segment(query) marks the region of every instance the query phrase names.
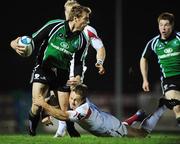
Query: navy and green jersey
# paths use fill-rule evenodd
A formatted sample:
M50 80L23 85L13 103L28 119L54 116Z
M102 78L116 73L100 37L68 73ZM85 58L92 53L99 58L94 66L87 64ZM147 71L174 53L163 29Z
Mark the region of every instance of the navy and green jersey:
M151 57L152 59L152 54L155 53L158 59L158 62L160 66L162 74L164 78L180 75L180 33L178 32L173 32L171 36L167 39L166 40L162 40L159 35L150 40L147 44L143 52L142 57L146 58L146 59L150 60Z
M35 44L35 48L39 48L39 50L37 58L37 64L41 65L44 67L55 67L60 69L69 70L70 66L70 62L72 59L73 56L75 60L76 69L74 70L74 74L77 75L77 74L81 75L82 71L82 63L84 56L84 52L86 49L87 45L87 41L83 33L84 32L79 31L75 32L71 32L67 21L61 20L54 20L50 21L42 27L42 28L32 35Z

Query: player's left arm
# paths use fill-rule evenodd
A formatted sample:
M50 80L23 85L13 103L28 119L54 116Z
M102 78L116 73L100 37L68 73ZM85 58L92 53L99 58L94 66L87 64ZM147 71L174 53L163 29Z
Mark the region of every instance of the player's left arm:
M62 120L66 120L64 121L69 120L69 114L65 111L63 111L60 109L50 105L46 102L45 101L43 98L44 97L40 97L33 99L35 105L40 106L50 115L57 119Z
M99 74L103 75L104 73L105 75L105 69L103 65L106 55L106 51L104 47L102 47L97 50L96 59L97 61L95 65L98 69L99 70Z
M84 30L84 31L90 42L91 46L95 49L97 53L96 54L96 62L95 66L97 67L99 71L98 71L101 75L105 73L105 69L103 65L106 57L106 50L101 39L99 37L96 31L93 27L89 26L87 26Z

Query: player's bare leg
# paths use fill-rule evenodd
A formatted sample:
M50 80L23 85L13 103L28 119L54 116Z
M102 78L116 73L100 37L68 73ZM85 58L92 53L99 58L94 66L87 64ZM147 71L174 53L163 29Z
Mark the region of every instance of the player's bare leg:
M52 89L49 93L48 97L45 98L45 101L49 104L56 107L57 108L61 107L59 105L57 93L56 91L52 91ZM42 123L46 125L46 126L53 125L52 119L52 115L51 117L47 112L42 109L41 114L42 119Z
M48 86L40 83L33 83L32 88L32 105L31 109L29 113L29 120L28 127L29 135L34 136L36 135L36 129L39 121L40 115L40 109L41 111L40 107L39 107L36 105L34 105L34 99L38 98L39 97L45 97L47 95L48 91Z
M78 133L74 126L74 123L69 121L62 121L58 120L60 121L57 123L59 123L57 131L54 137L61 137L65 135L65 130L67 129L68 132L71 137L80 137L79 131ZM69 102L69 93L65 92L58 92L58 96L60 107L63 111L67 111L68 110Z
M69 92L57 92L58 99L61 110L66 111L68 110L69 98ZM55 135L53 136L56 137L61 137L65 135L66 129L67 128L66 123L67 122L58 120L58 128Z

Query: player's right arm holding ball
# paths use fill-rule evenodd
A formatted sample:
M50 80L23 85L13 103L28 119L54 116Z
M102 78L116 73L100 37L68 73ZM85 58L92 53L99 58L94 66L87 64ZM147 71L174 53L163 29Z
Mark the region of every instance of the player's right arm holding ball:
M16 39L11 41L10 45L16 52L17 53L20 55L23 55L25 53L26 49L26 47L19 44L18 43L18 42L20 38L21 37L17 37Z

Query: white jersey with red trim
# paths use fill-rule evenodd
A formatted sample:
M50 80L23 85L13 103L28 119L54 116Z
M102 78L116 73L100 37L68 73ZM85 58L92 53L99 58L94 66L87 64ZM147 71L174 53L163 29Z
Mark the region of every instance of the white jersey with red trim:
M68 111L69 117L70 120L77 123L83 128L94 135L98 136L115 137L121 137L125 135L127 135L127 130L126 126L122 124L120 120L108 113L102 111L95 105L86 100L86 103L83 104L74 110L72 111Z
M97 50L103 47L104 47L102 40L98 37L96 30L91 26L88 25L84 28L83 33L85 33L86 38L87 37L89 44L91 44L92 47Z
M88 52L88 49L90 45L97 51L101 48L104 47L102 40L98 37L96 30L91 26L88 25L84 28L83 33L85 37L87 42L86 44L86 48L84 52L83 65L83 71L81 79L83 81L85 70L86 72L87 67L85 65L85 58ZM74 76L74 56L72 60L71 59L70 74L70 78Z

